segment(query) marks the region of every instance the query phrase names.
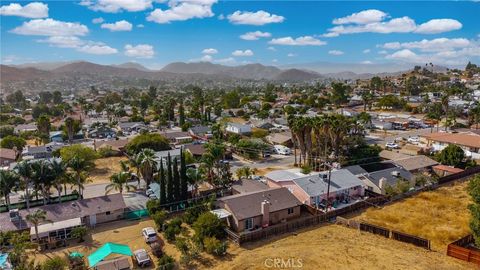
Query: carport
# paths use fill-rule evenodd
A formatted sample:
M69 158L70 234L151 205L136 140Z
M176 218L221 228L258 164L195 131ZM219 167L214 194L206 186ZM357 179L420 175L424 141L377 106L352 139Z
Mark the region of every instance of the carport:
M112 254L117 254L127 256L132 256L132 252L129 246L125 245L108 242L102 246L93 253L88 256L88 260L90 267L94 267L102 261L107 257Z

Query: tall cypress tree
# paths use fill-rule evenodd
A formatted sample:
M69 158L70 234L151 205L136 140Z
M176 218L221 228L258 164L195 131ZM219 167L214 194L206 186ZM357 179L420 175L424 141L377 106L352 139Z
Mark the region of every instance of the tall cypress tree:
M184 103L180 103L179 108L179 126L182 127L185 123L185 116L183 104Z
M187 200L188 198L188 181L186 173L186 165L184 152L182 147L181 151L180 162L180 172L181 194L182 200Z
M166 188L167 188L166 182L164 169L163 164L163 159L161 159L160 164L160 169L159 173L160 177L160 204L165 204L167 201L167 192Z
M172 203L174 200L173 181L172 167L170 154L168 154L167 165L167 203Z
M174 192L174 200L177 202L182 200L181 195L180 183L180 179L178 169L178 165L177 158L174 158L173 163L173 174Z

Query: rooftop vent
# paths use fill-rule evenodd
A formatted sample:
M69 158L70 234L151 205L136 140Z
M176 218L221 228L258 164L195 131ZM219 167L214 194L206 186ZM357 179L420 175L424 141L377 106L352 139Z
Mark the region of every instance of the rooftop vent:
M396 177L400 177L400 172L398 171L393 171L392 170L391 175Z

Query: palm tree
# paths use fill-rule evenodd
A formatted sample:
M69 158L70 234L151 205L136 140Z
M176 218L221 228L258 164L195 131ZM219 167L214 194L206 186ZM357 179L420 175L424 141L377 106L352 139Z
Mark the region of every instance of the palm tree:
M73 118L69 117L68 116L65 120L65 125L66 131L68 138L68 139L71 144L75 130L75 120Z
M47 212L44 210L38 209L33 212L29 214L26 216L26 220L32 224L33 224L35 232L37 242L39 241L38 226L42 223L46 221L50 221L49 222L51 221L47 219Z
M140 172L143 178L146 183L147 187L149 186L153 179L154 173L157 166L157 160L156 162L155 152L151 149L145 148L147 149L143 149L137 154L138 156L140 168Z
M124 189L124 188L128 191L135 189L135 187L134 186L129 184L128 182L130 179L130 174L127 172L122 172L124 171L117 173L113 174L110 178L111 183L106 186L105 189L105 194L109 194L111 191L115 190L122 194Z
M87 170L90 166L89 162L88 162L84 159L77 156L75 156L68 162L68 167L74 172L77 186L80 197L79 198L83 197L83 185L82 181L85 181L88 177Z
M190 185L194 186L194 195L195 197L198 193L198 189L199 185L203 182L203 175L201 171L193 168L189 168L186 172L187 176L187 180Z
M47 199L49 199L50 195L49 191L52 184L55 178L55 176L50 162L46 160L39 160L31 163L31 167L33 172L32 175L32 179L34 183L38 190L40 190L42 195L43 203L45 206L47 203Z
M5 203L7 207L7 209L10 209L10 194L14 188L15 189L18 185L20 180L20 176L16 173L13 171L4 170L0 170L0 195L5 198Z
M19 175L21 178L23 183L22 183L25 189L25 196L26 206L28 210L30 207L30 192L29 194L30 183L32 175L32 170L30 164L26 161L21 161L15 166L15 170Z
M62 187L65 183L66 178L65 176L67 169L67 167L65 163L64 163L59 159L52 159L50 163L51 163L52 171L54 175L54 179L53 183L58 193L58 202L61 203L62 199L61 193L62 191Z

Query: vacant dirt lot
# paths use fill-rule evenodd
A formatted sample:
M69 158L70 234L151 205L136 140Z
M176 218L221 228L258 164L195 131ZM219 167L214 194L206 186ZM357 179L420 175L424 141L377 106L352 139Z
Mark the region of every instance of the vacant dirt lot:
M100 158L95 161L95 168L90 171L90 178L92 181L92 183L109 183L110 181L109 179L112 174L121 171L120 165L120 161L127 161L128 159L122 156L123 157L118 157Z
M440 252L446 252L446 247L449 243L462 237L469 233L468 222L469 224L470 214L467 208L471 201L470 197L467 193L466 188L468 182L462 182L446 186L433 191L423 192L417 195L392 204L380 209L369 208L358 217L358 218L367 222L392 229L426 238L431 240L432 248Z
M286 260L291 259L296 260L301 258L303 267L298 269L348 269L352 270L369 269L433 269L440 270L463 269L475 269L474 265L463 262L447 256L443 253L428 251L417 247L356 230L343 227L339 225L328 225L300 232L296 235L281 236L273 240L257 242L241 248L231 245L229 251L229 255L226 259L215 264L211 269L275 269L268 266L271 261L266 259L279 258Z

